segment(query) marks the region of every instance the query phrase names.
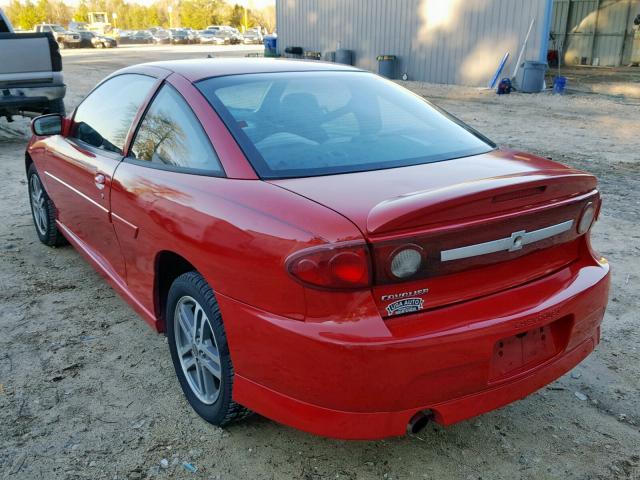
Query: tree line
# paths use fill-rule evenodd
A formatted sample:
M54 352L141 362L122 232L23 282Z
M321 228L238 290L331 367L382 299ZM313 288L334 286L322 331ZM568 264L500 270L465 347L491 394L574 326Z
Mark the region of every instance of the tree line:
M89 22L89 12L105 12L112 27L122 30L135 30L158 26L167 28L171 26L176 27L182 26L197 29L203 29L212 24L226 24L238 28L245 27L262 26L271 32L275 27L275 6L258 9L245 9L239 5L230 4L223 0L158 0L147 6L135 3L127 3L123 0L81 0L76 7L68 5L62 0L11 0L5 12L15 28L31 30L39 23L51 23L66 26L72 21L79 22Z

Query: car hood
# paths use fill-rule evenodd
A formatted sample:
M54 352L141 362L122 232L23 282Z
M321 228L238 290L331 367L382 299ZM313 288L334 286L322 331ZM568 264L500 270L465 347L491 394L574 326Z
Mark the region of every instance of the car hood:
M368 237L441 225L513 210L534 204L548 203L596 189L596 179L591 175L533 155L509 150L496 150L485 154L426 164L381 170L304 178L269 180L273 184L324 205L348 218Z

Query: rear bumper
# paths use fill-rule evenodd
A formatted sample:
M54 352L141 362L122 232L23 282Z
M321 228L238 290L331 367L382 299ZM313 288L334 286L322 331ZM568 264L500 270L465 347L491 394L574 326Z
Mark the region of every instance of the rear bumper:
M27 110L31 107L45 106L49 101L64 98L66 91L66 85L48 85L44 86L24 86L9 88L4 88L0 89L0 109L9 109Z
M380 318L364 318L354 322L302 322L272 315L219 295L227 333L236 371L234 398L240 403L274 420L318 435L349 439L373 439L403 435L410 419L419 411L430 410L437 422L447 425L481 414L525 397L567 372L588 355L597 344L609 288L609 267L589 259L526 285L476 300L383 322ZM525 332L548 327L559 334L553 338L557 350L548 357L505 373L496 374L496 345L502 340Z

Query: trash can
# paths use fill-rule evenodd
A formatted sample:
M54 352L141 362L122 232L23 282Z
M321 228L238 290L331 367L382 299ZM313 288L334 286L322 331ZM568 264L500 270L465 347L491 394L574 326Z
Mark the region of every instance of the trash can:
M521 65L517 81L518 90L525 93L538 93L542 91L544 87L545 71L546 73L547 66L546 62L532 61L526 61Z
M390 79L394 79L396 75L396 55L377 55L378 67L378 73L382 76Z
M343 49L337 49L335 53L335 59L336 63L339 63L349 65L353 65L353 53L351 50Z
M264 56L267 57L274 57L278 56L277 53L277 36L268 35L264 37L263 41L265 49Z

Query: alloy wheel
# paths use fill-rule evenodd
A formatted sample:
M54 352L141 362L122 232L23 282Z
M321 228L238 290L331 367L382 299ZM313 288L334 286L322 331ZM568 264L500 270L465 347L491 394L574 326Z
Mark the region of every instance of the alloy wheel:
M201 305L192 296L183 296L178 300L174 313L174 333L177 352L182 369L191 390L201 402L208 405L212 404L219 398L222 379L221 364L219 351L210 321Z
M41 235L46 235L48 224L48 216L45 204L45 197L42 185L37 175L31 175L30 180L30 187L31 193L30 197L34 220L34 222L38 231Z

